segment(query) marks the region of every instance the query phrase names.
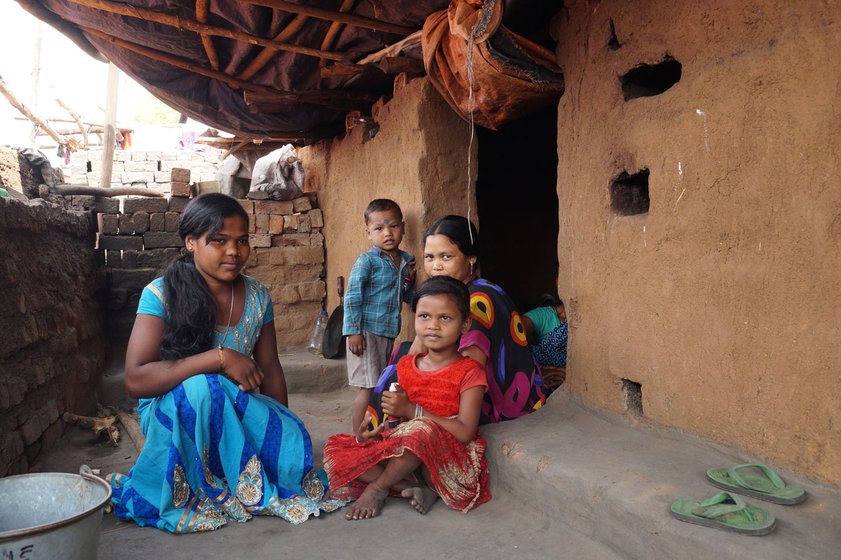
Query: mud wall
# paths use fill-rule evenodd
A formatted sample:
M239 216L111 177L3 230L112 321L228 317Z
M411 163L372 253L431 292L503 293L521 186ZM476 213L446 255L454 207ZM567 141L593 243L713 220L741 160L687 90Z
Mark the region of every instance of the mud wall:
M401 247L418 259L418 270L422 271L422 256L419 245L424 228L440 216L451 213L466 215L467 209L467 153L470 129L449 107L425 78L406 82L401 75L395 82L394 98L387 103L378 105L371 122L353 127L345 137L317 144L298 151L306 170L306 191L316 191L324 216L324 234L326 245L327 309L332 310L338 303L336 276L347 278L357 257L370 248L362 213L368 203L374 198L391 198L401 206L407 229ZM404 306L401 340L414 335L411 315ZM475 184L476 147L474 143L471 182ZM471 204L475 216L475 193L471 188Z
M89 214L68 211L45 203L30 205L7 198L0 198L0 305L0 428L0 476L26 472L41 450L56 443L63 430L61 415L67 411L90 415L96 412L96 392L105 359L102 310L99 300L103 295L104 277L94 250L95 230Z
M569 303L570 331L568 387L596 404L683 429L747 450L775 463L836 484L841 483L841 380L837 369L841 359L841 191L838 187L841 66L828 63L841 48L838 2L739 2L675 3L662 0L631 3L609 0L596 3L573 0L555 24L559 59L568 86L559 106L559 291ZM623 89L620 78L637 65L662 63L668 55L681 64L679 80L660 94L633 97L646 87ZM628 216L614 209L610 183L624 172L633 177L624 212L643 200L644 170L648 170L648 211ZM665 70L654 78L669 80Z

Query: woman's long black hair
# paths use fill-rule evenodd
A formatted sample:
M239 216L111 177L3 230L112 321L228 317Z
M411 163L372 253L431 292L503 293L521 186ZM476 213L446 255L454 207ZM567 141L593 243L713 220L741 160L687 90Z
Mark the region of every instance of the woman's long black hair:
M170 264L163 273L164 288L167 316L160 350L161 360L174 360L206 351L212 347L214 330L217 320L217 306L206 282L195 266L193 254L183 249L181 255ZM207 193L197 197L187 205L181 218L179 234L183 241L188 235L198 239L208 234L201 242L205 242L222 229L225 217L240 216L248 224L249 216L236 199L220 193Z

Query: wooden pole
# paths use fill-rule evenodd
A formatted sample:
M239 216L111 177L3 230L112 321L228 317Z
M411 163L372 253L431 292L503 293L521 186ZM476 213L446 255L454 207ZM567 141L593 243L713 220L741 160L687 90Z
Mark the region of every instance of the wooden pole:
M110 188L112 176L114 151L114 147L116 136L115 130L119 77L119 70L113 63L109 63L106 102L106 118L100 179L100 187L105 188Z
M41 44L42 42L41 27L40 19L36 24L34 40L34 46L33 65L31 75L31 85L30 102L33 112L37 112L38 108L38 96L41 56ZM38 126L33 124L30 134L30 140L34 143L37 135Z
M322 58L344 61L349 57L342 53L328 52L301 46L277 42L245 33L209 25L185 18L177 17L147 9L101 0L67 0L73 3L111 13L122 15L190 31L197 33L224 37L266 47ZM88 28L83 28L87 32Z
M372 98L373 94L365 92L334 90L326 92L289 92L277 90L271 87L254 84L217 71L199 66L182 58L177 57L120 39L90 28L79 26L83 30L89 34L110 42L118 46L150 58L197 74L216 79L225 83L234 89L242 89L270 95L274 98L293 103L301 103L321 105L330 105L333 99L359 99Z
M204 33L201 33L200 37L211 67L214 70L219 70L219 60L210 36ZM209 0L196 0L196 18L199 23L207 24L209 13Z
M300 14L332 22L337 22L368 29L402 35L409 35L417 29L365 17L352 15L302 4L297 4L281 0L240 0L244 3L268 7L291 13Z
M262 50L237 77L244 80L249 80L253 75L267 64L274 56L278 49L267 47ZM283 42L290 40L303 26L304 23L308 20L308 16L296 15L294 19L279 33L273 38L274 41ZM323 48L321 50L328 50Z
M69 113L72 118L76 123L83 137L83 142L85 149L88 145L89 141L87 129L83 123L80 116L59 98L55 99L59 106ZM67 132L64 134L68 134Z
M54 186L54 191L63 196L78 195L88 195L106 197L124 196L131 195L129 196L163 197L164 195L160 192L142 187L110 187L106 188L83 185L65 184Z
M68 140L60 136L42 119L36 115L20 101L16 97L6 84L4 80L0 76L0 93L8 100L10 104L21 112L24 116L43 130L57 143L66 147L70 144Z

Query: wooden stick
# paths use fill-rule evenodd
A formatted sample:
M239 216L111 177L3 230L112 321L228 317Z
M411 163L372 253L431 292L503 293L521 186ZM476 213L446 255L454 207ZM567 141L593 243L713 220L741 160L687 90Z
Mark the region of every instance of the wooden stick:
M51 138L59 144L69 148L69 143L68 139L60 136L44 121L30 110L21 102L17 98L7 86L4 80L0 76L0 91L10 104L21 112L24 116L43 130L48 133Z
M52 190L63 196L78 195L89 195L105 197L126 196L143 196L160 198L164 196L162 193L140 187L113 187L106 188L83 185L65 184L55 186Z
M419 30L406 37L400 41L381 50L370 54L358 61L357 64L362 65L374 63L385 57L396 56L405 48L411 47L420 44L421 41L422 31Z
M67 105L59 98L54 99L60 107L68 112L73 120L75 121L83 137L83 146L87 147L89 140L87 130L84 125L82 121L80 116Z
M292 13L306 15L316 18L334 22L338 22L362 28L402 35L409 35L417 29L360 16L352 15L301 4L296 4L282 0L240 0L244 3L268 7Z
M230 148L220 157L220 161L224 161L227 157L233 154L242 149L252 141L250 140L246 140L239 142Z
M253 35L206 24L193 20L169 15L147 9L101 0L67 0L72 3L100 10L109 13L113 13L195 32L201 34L220 36L253 44L306 55L333 60L345 60L349 57L344 54L323 51L301 46L278 42ZM88 32L88 27L78 26Z
M82 416L67 412L65 412L62 417L65 422L87 428L89 428L98 436L105 432L111 441L112 445L117 446L120 438L119 432L115 424L117 420L116 416L98 417L92 417Z
M106 96L106 109L102 158L101 160L100 187L105 188L110 188L113 168L113 159L115 146L116 134L115 128L116 124L117 101L118 97L119 70L113 62L109 62Z
M265 66L274 56L278 49L271 48L264 48L248 65L237 77L244 80L249 80L254 74ZM272 40L282 42L289 40L302 28L304 23L308 20L308 16L296 15L294 19L278 34Z
M146 440L138 423L134 416L126 412L117 409L116 414L120 422L127 432L130 438L133 442L139 454L142 451Z
M295 103L306 103L320 105L329 105L333 98L349 98L354 99L375 98L373 94L362 92L353 92L337 90L326 92L285 92L266 86L256 85L220 72L198 66L186 60L113 37L94 29L81 27L85 32L121 47L152 59L208 77L220 80L226 83L234 89L243 89L274 96L285 101Z
M219 63L218 56L213 45L211 37L204 33L201 33L200 37L211 67L214 70L219 70ZM209 12L209 0L196 0L196 20L201 23L206 24L208 20Z
M337 21L333 21L323 39L321 45L321 50L330 50L333 46L335 39L344 27L343 23ZM339 12L346 13L351 11L355 3L355 0L344 0L339 8Z

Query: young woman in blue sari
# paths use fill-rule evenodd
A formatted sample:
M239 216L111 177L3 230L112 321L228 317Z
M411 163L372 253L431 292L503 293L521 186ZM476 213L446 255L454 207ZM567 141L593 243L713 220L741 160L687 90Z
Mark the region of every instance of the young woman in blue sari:
M341 501L326 498L327 484L323 471L314 471L311 440L302 422L287 407L287 392L283 371L277 355L273 308L267 287L240 273L250 254L247 214L235 199L216 193L199 196L188 204L182 216L179 232L186 246L180 257L143 290L126 355L125 382L128 393L140 399L138 409L146 443L129 475L111 475L116 516L176 533L213 530L232 520L243 522L255 515L273 515L296 524L345 504Z

